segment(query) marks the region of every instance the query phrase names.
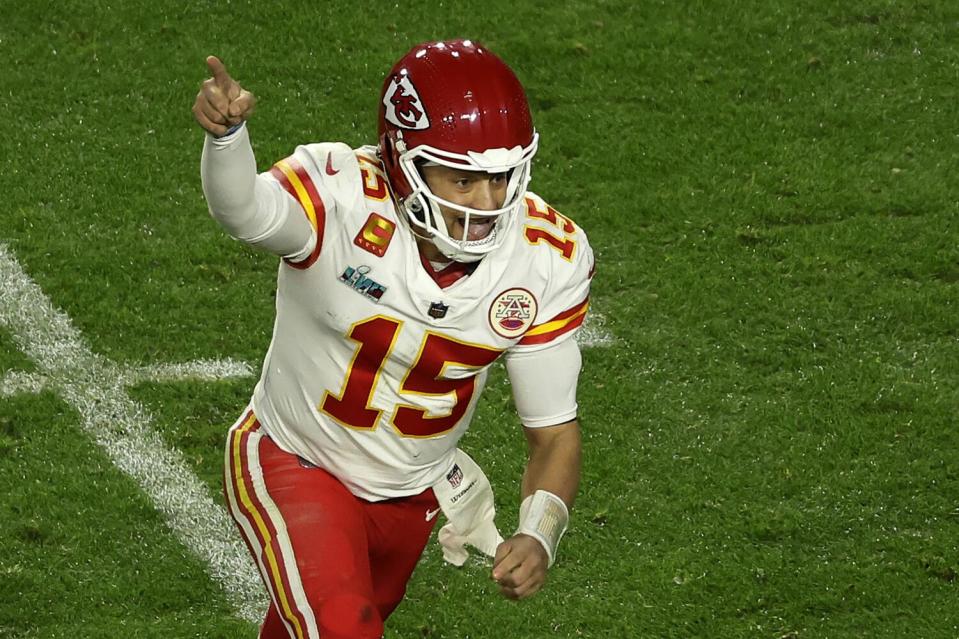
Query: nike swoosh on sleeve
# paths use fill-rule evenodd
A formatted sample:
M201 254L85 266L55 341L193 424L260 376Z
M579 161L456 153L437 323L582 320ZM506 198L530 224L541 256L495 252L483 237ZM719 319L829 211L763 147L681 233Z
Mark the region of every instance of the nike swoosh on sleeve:
M328 153L325 170L328 175L333 176L339 173L341 171L333 169L332 158L332 153Z

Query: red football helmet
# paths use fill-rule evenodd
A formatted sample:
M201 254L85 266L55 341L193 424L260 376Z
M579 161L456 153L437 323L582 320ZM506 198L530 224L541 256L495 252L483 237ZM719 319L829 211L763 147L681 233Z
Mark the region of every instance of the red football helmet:
M430 239L444 255L456 261L469 262L478 260L501 245L523 201L530 176L530 165L537 148L538 136L533 126L525 93L516 76L504 62L478 42L466 40L418 44L394 65L383 84L379 117L379 149L395 201L410 222L415 233ZM427 162L464 170L505 173L508 177L506 198L501 208L493 211L473 209L440 198L431 192L418 167ZM493 229L481 240L467 240L470 216L496 217ZM462 237L451 237L440 211L440 204L465 214Z

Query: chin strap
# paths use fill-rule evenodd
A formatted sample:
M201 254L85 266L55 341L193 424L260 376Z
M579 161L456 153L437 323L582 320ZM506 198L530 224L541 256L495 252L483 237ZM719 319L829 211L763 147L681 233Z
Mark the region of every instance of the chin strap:
M564 501L554 494L544 490L539 490L523 499L520 508L519 527L516 533L529 535L541 543L547 552L549 567L553 565L560 540L567 529L569 520L569 511Z

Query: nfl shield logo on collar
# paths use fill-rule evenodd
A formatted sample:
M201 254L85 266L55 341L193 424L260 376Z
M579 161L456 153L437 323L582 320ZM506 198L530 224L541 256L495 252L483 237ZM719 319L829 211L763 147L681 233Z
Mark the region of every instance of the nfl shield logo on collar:
M449 306L441 302L432 302L429 307L428 314L431 317L435 319L440 319L445 317L449 308Z

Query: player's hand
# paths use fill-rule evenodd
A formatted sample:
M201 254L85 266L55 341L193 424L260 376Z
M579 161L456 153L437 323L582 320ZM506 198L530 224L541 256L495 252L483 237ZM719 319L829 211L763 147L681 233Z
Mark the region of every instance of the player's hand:
M192 109L193 115L202 128L215 136L223 136L230 128L248 119L254 110L256 99L254 95L240 86L230 75L222 62L216 56L207 56L206 63L213 76L203 82Z
M492 577L499 585L503 595L511 599L523 599L532 595L539 591L545 583L548 566L548 556L544 547L534 538L524 534L517 534L501 543L497 548L493 564Z

